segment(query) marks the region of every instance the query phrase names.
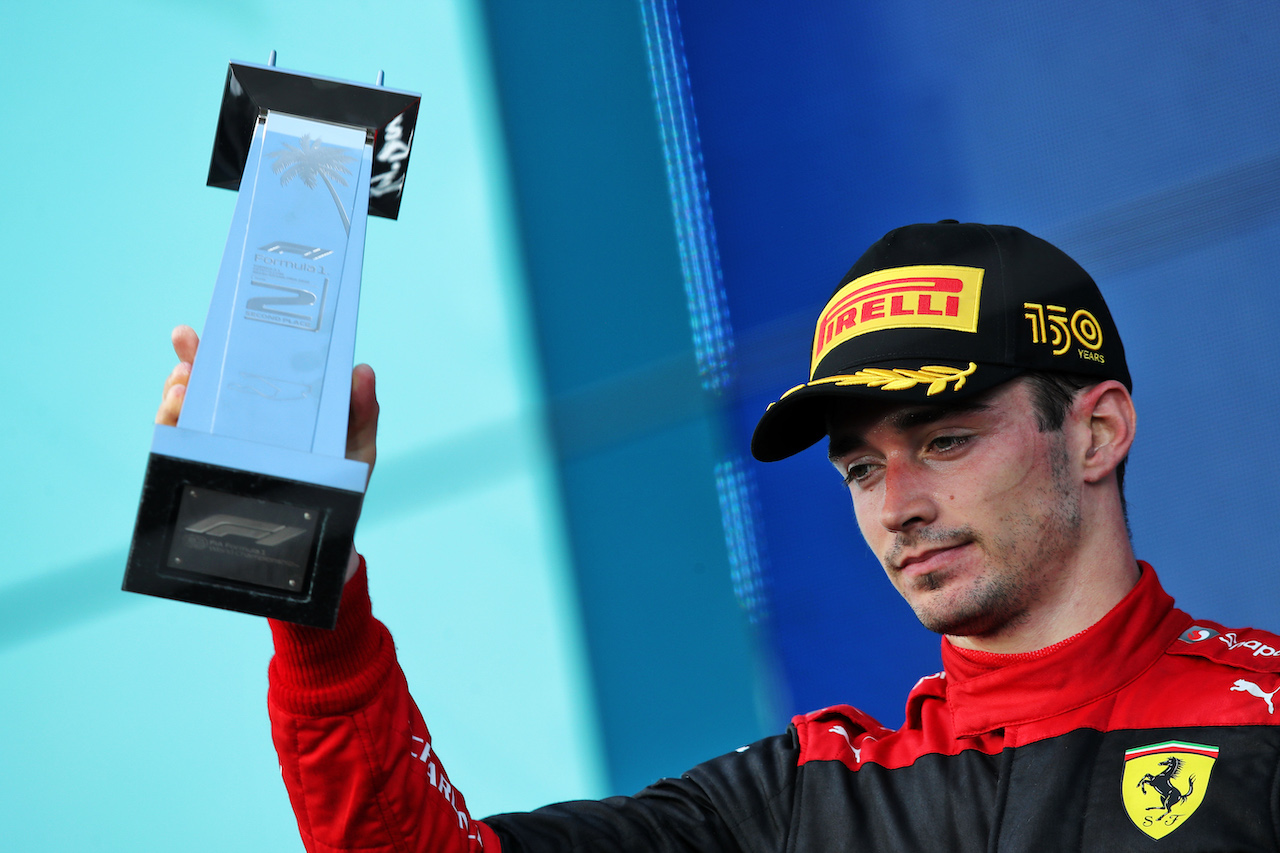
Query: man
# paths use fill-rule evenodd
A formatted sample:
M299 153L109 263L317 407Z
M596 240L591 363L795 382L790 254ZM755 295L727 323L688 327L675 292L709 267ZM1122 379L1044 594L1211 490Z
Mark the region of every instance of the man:
M809 380L784 394L761 418L751 446L758 460L777 461L827 438L830 458L850 490L860 529L888 576L926 627L942 634L944 672L922 678L908 696L905 726L893 732L852 707L838 706L795 718L788 733L745 747L629 797L551 806L532 813L474 821L444 773L396 662L390 635L371 615L363 564L356 556L335 632L272 622L276 645L269 700L274 739L308 850L700 851L987 850L1280 850L1280 740L1273 699L1280 686L1280 636L1192 620L1161 590L1153 569L1133 558L1125 519L1121 476L1137 427L1123 347L1105 303L1090 277L1060 250L1020 229L950 222L897 228L872 246L852 268L817 320ZM372 374L362 366L354 377L351 454L372 462L376 416ZM173 422L188 366L171 375L159 419ZM180 359L194 355L194 332L175 334Z

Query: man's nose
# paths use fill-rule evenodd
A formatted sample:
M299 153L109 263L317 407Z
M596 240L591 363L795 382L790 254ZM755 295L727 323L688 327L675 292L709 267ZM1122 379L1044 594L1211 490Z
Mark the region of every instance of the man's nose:
M881 523L885 528L897 532L932 523L936 518L936 507L924 467L915 460L890 456L886 461L882 485Z

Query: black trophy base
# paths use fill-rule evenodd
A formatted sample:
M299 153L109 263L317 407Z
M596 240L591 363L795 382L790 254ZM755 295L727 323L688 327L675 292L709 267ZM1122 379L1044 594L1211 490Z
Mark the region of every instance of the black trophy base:
M316 627L332 628L336 622L350 549L364 494L152 453L149 459L123 586L124 590L263 616Z

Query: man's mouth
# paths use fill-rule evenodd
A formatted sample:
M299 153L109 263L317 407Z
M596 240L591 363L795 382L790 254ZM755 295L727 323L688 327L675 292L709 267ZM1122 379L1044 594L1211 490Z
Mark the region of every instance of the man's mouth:
M889 561L890 567L907 576L918 576L935 572L947 566L958 556L958 552L969 544L966 540L950 544L909 551Z

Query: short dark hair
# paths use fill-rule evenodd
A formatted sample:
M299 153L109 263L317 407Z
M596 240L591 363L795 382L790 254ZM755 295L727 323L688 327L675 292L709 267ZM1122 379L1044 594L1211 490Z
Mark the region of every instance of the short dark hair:
M1029 371L1024 375L1031 385L1038 426L1041 432L1061 431L1067 413L1080 391L1099 384L1100 379L1076 374ZM1124 496L1124 475L1127 457L1116 466L1116 473L1122 507L1128 525L1127 506Z

